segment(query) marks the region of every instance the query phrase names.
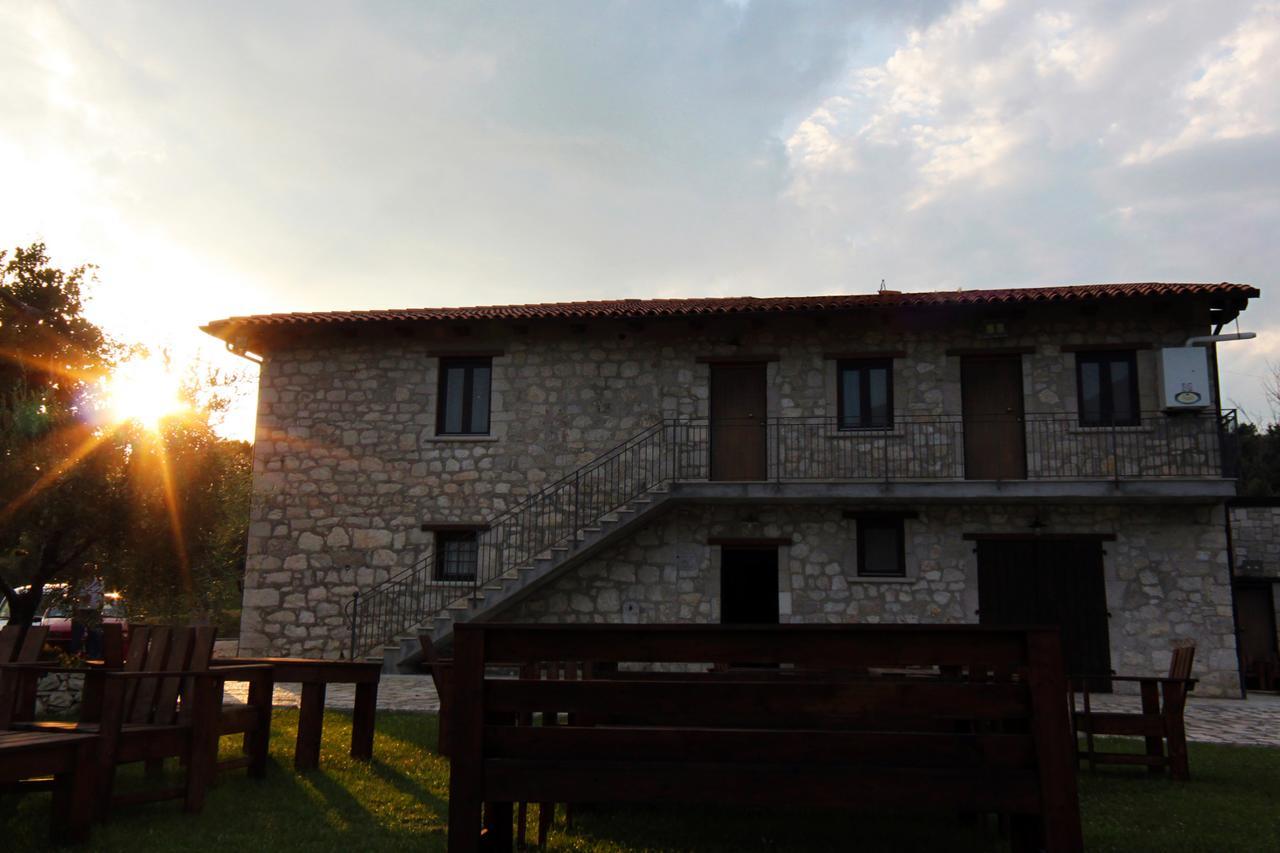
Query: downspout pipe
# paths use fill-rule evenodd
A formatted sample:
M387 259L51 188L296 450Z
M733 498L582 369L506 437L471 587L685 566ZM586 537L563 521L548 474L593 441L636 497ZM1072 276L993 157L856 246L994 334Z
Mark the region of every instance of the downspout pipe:
M1225 539L1229 590L1231 602L1233 630L1234 635L1240 698L1247 699L1246 676L1239 624L1236 582L1236 571L1230 502L1224 502L1223 507L1224 516L1223 520ZM1214 384L1214 401L1220 424L1222 414L1216 343L1223 342L1256 339L1256 332L1220 334L1223 325L1219 324L1211 335L1189 337L1183 346L1205 345L1209 347L1213 368Z

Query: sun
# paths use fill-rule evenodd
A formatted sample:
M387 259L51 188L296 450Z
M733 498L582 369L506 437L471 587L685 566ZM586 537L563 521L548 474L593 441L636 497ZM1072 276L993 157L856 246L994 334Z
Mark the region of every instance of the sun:
M136 359L119 365L105 381L106 398L112 418L115 422L134 421L155 433L166 418L177 414L187 408L180 395L180 382L162 361L150 357Z

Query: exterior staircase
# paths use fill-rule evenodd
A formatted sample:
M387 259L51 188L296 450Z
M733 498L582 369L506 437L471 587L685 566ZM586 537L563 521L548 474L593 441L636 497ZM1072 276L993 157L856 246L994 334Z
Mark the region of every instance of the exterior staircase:
M529 591L648 521L670 501L669 485L681 475L684 465L703 463L689 458L687 448L702 446L703 442L689 442L688 427L663 421L647 429L529 497L511 509L491 519L478 536L475 578L461 582L436 579L434 553L428 553L412 566L368 590L358 592L347 605L346 614L350 632L350 657L383 661L386 672L413 669L420 657L418 635L427 633L438 643L448 643L455 623L488 616L519 601Z
M456 622L488 618L516 604L528 593L647 523L671 504L670 493L664 488L658 487L598 519L596 524L579 529L573 537L562 544L554 546L530 562L508 571L479 587L475 594L460 598L434 614L430 622L382 647L382 655L371 655L370 660L382 661L385 673L414 670L421 659L420 634L428 634L437 646L448 645Z

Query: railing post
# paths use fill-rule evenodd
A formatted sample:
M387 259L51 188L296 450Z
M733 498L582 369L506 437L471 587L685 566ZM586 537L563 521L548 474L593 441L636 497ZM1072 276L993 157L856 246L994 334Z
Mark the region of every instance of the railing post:
M1111 424L1111 447L1113 466L1113 476L1115 484L1118 486L1120 481L1120 465L1117 444L1118 438L1116 421L1114 415L1110 418Z
M882 457L883 477L886 487L890 482L890 466L889 462L890 448L890 438L887 434L881 439L882 451Z
M774 435L774 481L780 483L782 478L782 444L781 440L782 424L780 420L773 421ZM767 441L767 432L769 428L770 419L766 417L764 422L766 431L766 443Z
M357 627L359 616L359 604L360 594L358 590L353 595L351 615L350 644L350 648L349 659L354 661L357 654L357 643L358 631Z
M580 528L581 514L581 467L575 471L574 478L574 497L573 524L569 534L576 544L577 538L577 532Z

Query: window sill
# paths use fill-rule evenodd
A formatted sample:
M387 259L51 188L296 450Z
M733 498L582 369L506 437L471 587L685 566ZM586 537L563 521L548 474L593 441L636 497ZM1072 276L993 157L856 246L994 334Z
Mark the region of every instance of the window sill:
M458 434L456 435L446 434L444 435L435 435L423 440L428 443L471 442L496 442L500 440L498 437L491 434Z
M911 576L870 576L857 575L847 579L848 582L855 583L878 583L901 584L912 584L916 582L918 578Z

